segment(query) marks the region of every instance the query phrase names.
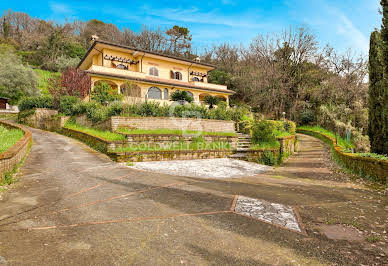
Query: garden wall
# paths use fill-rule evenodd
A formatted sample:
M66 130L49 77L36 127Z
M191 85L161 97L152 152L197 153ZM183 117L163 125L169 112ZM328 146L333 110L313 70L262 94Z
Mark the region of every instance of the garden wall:
M172 117L119 117L111 117L111 130L116 131L118 127L130 128L137 129L160 129L183 130L205 131L212 132L235 132L235 125L234 121L217 120L207 119L182 118Z
M314 131L297 129L298 133L306 134L320 139L329 145L333 148L333 154L336 159L346 168L352 171L361 176L373 179L384 184L388 184L388 161L380 160L373 158L369 158L358 156L355 154L350 153L346 153L342 151L341 147L335 145L335 139L332 138L321 133L315 132Z
M23 137L16 143L10 148L7 151L0 153L0 182L6 173L12 171L22 160L26 155L28 151L29 146L32 140L32 136L31 132L20 126L9 122L1 121L0 120L0 124L8 128L17 128L22 130L25 132Z
M204 159L221 158L225 158L233 154L233 150L181 150L177 151L143 151L133 152L117 153L113 153L109 154L110 157L119 162L128 162L126 161L134 162L157 161L180 160Z
M57 131L61 129L69 118L69 117L58 116L58 111L56 110L41 108L37 108L33 110L22 111L24 112L19 113L19 122L32 127L50 131Z
M195 141L196 138L201 137L206 143L213 142L225 142L230 143L232 148L236 148L238 140L237 136L227 136L205 135L198 136L194 135L188 135L166 134L125 134L127 139L127 145L146 143L150 143L158 145L162 145L167 143L172 144L176 144L182 142L189 143Z
M247 151L247 160L257 162L263 163L269 165L276 165L282 163L284 159L295 152L297 148L297 140L295 136L288 136L286 137L277 138L277 140L280 144L280 148L264 149L251 149Z

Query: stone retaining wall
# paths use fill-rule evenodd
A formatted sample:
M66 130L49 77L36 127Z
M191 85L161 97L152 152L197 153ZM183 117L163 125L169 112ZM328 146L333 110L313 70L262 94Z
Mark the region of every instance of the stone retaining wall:
M142 151L136 152L116 153L112 153L108 155L113 158L119 162L134 162L157 161L180 160L204 159L221 158L225 158L234 153L230 150L181 150L177 151Z
M297 149L297 141L296 136L288 136L286 137L277 138L277 140L280 144L280 148L264 149L251 149L247 151L247 157L248 161L257 162L270 165L277 165L283 162L283 160L294 153Z
M69 118L69 117L58 116L58 112L57 110L41 108L36 108L31 114L25 117L19 118L19 122L20 122L31 127L37 128L50 131L57 131L61 129ZM21 116L24 113L20 113Z
M217 120L207 119L180 118L176 117L119 117L111 117L111 130L116 131L118 127L121 127L135 129L160 129L183 130L205 131L210 132L235 132L235 125L234 121Z
M206 143L215 142L225 142L230 143L231 148L236 148L238 140L237 136L224 136L208 135L200 136L192 135L158 134L124 134L127 138L127 143L124 144L120 143L116 143L116 149L122 146L128 146L136 144L150 143L156 145L173 144L177 144L182 142L189 143L193 142L197 138L201 136ZM112 144L112 149L115 148Z
M380 160L373 158L361 157L356 154L348 153L343 152L341 147L335 145L335 139L332 138L324 134L313 131L301 129L297 129L298 133L306 134L320 139L326 143L333 148L333 154L336 159L346 168L352 171L361 176L373 179L379 182L384 184L388 184L388 161Z
M27 154L29 145L30 145L32 140L32 136L31 132L20 126L9 122L1 121L0 120L0 124L8 128L15 128L25 131L24 135L21 139L5 152L0 153L0 182L4 177L4 175L8 172L12 171L18 164Z

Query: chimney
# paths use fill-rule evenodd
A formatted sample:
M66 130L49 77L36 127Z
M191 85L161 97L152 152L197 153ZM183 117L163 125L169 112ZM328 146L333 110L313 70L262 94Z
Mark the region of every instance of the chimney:
M99 37L95 34L96 35L92 35L90 39L91 44L95 41L99 39Z

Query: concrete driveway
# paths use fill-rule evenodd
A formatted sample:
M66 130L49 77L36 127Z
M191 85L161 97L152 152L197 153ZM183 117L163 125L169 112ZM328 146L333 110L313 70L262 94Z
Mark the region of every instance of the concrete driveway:
M145 265L166 264L238 264L242 265L273 264L387 264L387 198L385 192L373 190L348 180L346 175L335 173L328 162L327 153L322 143L308 136L300 136L301 151L283 166L265 173L233 179L207 179L141 171L112 162L107 158L75 140L53 133L32 129L34 141L32 151L19 175L19 181L11 191L3 193L0 203L0 263L12 265L23 264L33 265L96 264L106 265L139 264ZM280 217L287 217L300 226L300 232L276 221Z

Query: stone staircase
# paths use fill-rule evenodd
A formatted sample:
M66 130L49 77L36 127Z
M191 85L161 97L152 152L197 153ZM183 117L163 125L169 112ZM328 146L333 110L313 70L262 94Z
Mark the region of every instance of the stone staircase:
M247 134L237 133L238 139L237 149L233 155L229 156L229 158L245 160L247 159L247 152L252 144L251 140L251 136Z

